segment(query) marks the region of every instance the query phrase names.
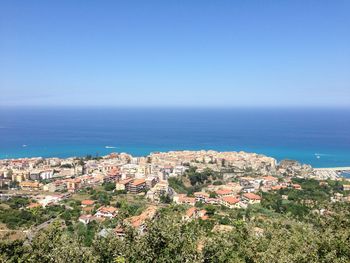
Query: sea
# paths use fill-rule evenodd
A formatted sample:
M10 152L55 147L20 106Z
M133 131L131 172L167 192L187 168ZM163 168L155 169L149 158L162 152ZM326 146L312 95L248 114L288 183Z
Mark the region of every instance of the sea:
M136 156L147 155L152 152L178 150L193 150L242 151L258 153L274 157L279 161L285 159L292 159L317 167L350 167L350 109L282 108L229 108L222 109L214 108L58 108L0 107L0 159L27 157L63 157L92 155L100 156L115 152L126 152Z

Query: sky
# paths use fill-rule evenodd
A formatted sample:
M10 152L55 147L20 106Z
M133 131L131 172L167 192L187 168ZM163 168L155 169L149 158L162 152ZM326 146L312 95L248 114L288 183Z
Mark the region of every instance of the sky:
M249 1L237 0L182 0L98 1L76 0L45 1L33 0L29 1L1 0L0 5L0 106L61 106L164 107L278 107L282 106L301 107L350 107L350 1L344 0L295 0L285 1L253 0Z

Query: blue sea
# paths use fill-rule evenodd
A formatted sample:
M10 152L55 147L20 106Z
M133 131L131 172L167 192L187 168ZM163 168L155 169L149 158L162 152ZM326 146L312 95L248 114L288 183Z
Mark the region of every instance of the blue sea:
M38 156L47 157L61 157L93 155L103 155L113 152L127 152L137 156L145 155L155 151L212 149L222 151L243 151L261 153L279 159L294 159L318 167L350 166L350 109L243 109L191 109L139 108L135 109L125 108L92 108L86 109L68 108L0 108L0 159Z

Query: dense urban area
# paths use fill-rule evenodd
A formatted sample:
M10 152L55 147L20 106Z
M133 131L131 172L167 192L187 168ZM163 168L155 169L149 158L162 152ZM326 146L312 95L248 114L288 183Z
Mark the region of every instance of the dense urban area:
M145 157L135 157L125 153L113 153L106 156L87 156L83 158L29 158L0 160L0 262L264 262L350 262L350 182L333 170L314 169L310 166L289 160L278 162L272 158L253 153L204 151L173 151L153 153Z

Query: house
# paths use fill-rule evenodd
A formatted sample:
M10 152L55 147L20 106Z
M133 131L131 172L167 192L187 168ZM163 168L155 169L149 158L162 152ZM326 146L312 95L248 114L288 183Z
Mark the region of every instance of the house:
M20 186L22 190L39 190L40 186L39 182L31 181L23 181L19 183L19 187Z
M75 179L70 179L66 181L67 186L67 190L70 192L74 192L80 188L81 186L81 180L78 178L73 178Z
M243 193L242 199L250 204L255 204L260 203L261 199L261 197L260 196L253 193L245 193L244 195Z
M286 188L280 185L275 185L271 187L272 192L273 191L277 191L283 188Z
M207 214L206 210L200 210L195 207L191 207L186 211L185 215L183 215L182 219L186 221L188 221L194 219L200 219L204 220L208 219L208 215L207 217L206 212Z
M265 186L275 186L278 182L278 178L271 176L264 176L266 177L262 177L262 181Z
M92 217L93 216L89 214L87 215L81 215L78 220L80 222L86 225L91 221Z
M186 204L194 206L196 202L195 198L191 197L185 197L181 200L181 204Z
M132 194L137 194L142 192L146 187L146 183L145 179L137 179L133 180L129 185L129 187L128 191Z
M119 191L127 191L129 188L130 183L134 180L131 178L126 178L126 179L118 181L117 183L116 181L116 190Z
M53 194L53 195L40 196L36 197L38 198L38 203L39 203L44 207L52 205L56 205L57 204L65 198L64 195L57 194Z
M301 190L302 189L300 184L293 184L291 185L294 189L298 190Z
M124 220L125 225L129 225L135 229L140 233L138 234L143 234L146 230L146 221L149 220L153 219L156 216L157 208L156 206L149 206L146 210L141 213L140 215L131 217ZM115 230L116 234L120 236L124 235L123 234L123 228L117 227Z
M201 202L205 203L208 198L209 200L210 195L208 193L202 192L195 192L194 195L197 202Z
M240 177L239 180L240 185L242 186L246 186L254 184L255 180L255 178L249 177Z
M229 196L233 195L233 194L232 190L228 189L218 189L220 190L216 190L215 193L220 197Z
M114 230L115 235L118 237L123 238L125 236L125 232L123 227L121 226L117 226Z
M209 204L215 205L220 203L219 199L215 198L208 198L207 200L206 198L206 203Z
M174 196L174 199L173 199L175 203L180 204L186 204L194 206L196 202L196 199L193 197L188 197L184 194L176 194L178 195Z
M93 206L95 202L94 200L86 199L87 200L82 200L81 202L81 206L84 207Z
M181 204L182 199L187 196L184 194L175 194L174 199L173 197L173 201L177 204Z
M119 167L114 167L108 171L107 176L108 177L111 179L119 179L121 176L121 172Z
M248 193L252 193L256 191L255 187L251 185L247 185L242 188L242 192Z
M95 215L95 217L100 218L113 218L117 215L118 209L114 207L110 206L101 206L97 211Z
M224 206L228 207L229 208L240 208L239 201L240 200L232 196L225 196L220 199L220 203Z
M165 181L161 181L155 185L152 189L147 192L147 198L153 201L157 201L156 202L160 201L160 197L166 195L167 195L171 198L173 197L174 191L169 186L167 182Z

